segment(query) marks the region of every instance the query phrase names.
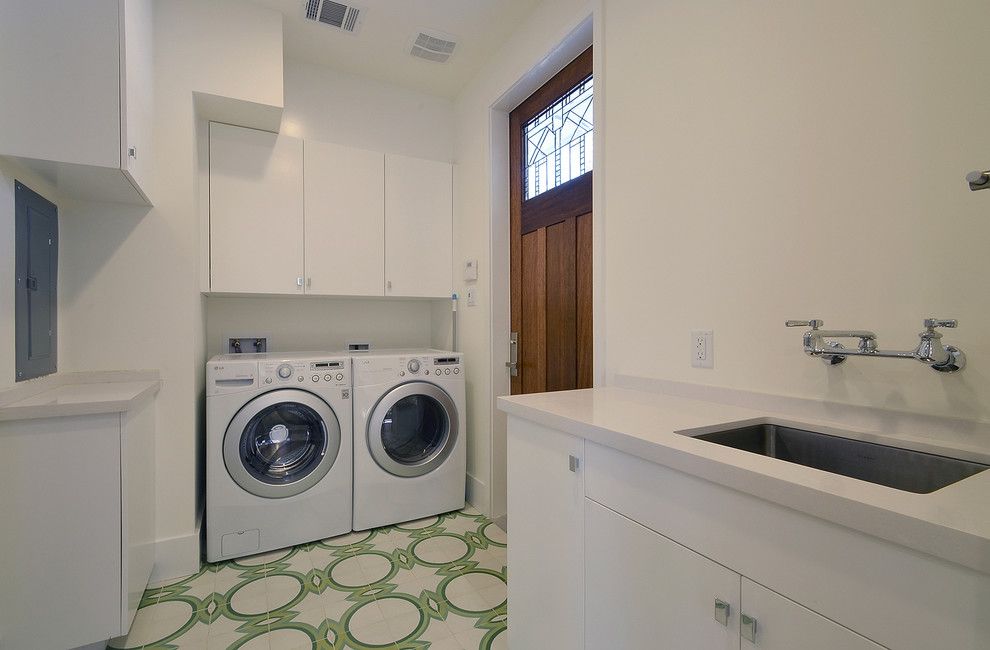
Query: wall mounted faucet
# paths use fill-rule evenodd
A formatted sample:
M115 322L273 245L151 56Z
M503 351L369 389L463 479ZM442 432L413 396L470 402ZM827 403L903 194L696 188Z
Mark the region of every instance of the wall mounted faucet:
M796 320L789 320L784 324L788 327L811 327L803 335L804 352L810 356L821 358L827 364L834 365L844 362L849 356L866 356L886 358L905 358L918 360L939 372L954 372L962 369L965 365L965 354L955 346L944 346L941 341L942 335L936 328L955 328L958 324L956 320L945 320L930 318L924 321L925 330L919 334L919 344L915 349L908 351L886 350L878 349L877 336L873 331L859 330L823 330L824 322L819 319L802 321ZM856 349L847 348L842 344L833 340L839 338L854 338L859 340Z

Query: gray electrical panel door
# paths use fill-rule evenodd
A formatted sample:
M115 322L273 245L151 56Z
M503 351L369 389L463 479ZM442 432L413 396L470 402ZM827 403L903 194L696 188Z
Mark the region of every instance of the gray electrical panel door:
M16 245L15 258L16 286L15 312L16 324L16 380L20 381L54 373L57 368L57 271L58 227L57 206L19 182L15 182Z

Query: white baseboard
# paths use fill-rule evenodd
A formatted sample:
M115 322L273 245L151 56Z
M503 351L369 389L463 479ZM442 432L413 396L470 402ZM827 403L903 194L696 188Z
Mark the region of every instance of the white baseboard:
M487 485L469 473L467 474L466 497L466 501L476 509L487 516L490 516L490 493Z
M196 530L186 535L162 539L156 542L156 559L155 566L150 579L150 585L195 574L199 571L201 563L201 531L203 518L201 513L197 520Z

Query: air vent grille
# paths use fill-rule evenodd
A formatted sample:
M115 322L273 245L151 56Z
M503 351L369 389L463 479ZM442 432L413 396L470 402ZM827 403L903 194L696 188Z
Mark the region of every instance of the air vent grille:
M410 55L434 62L446 62L452 55L457 44L453 36L437 32L432 33L420 32L411 42Z
M360 24L361 9L330 0L308 0L306 6L306 18L315 21L352 33L356 32Z

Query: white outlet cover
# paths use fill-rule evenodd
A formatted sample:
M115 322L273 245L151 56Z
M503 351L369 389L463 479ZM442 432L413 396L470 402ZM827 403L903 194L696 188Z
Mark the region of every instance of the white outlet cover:
M691 362L692 367L713 369L714 365L713 330L696 330L691 332L690 346Z
M467 306L475 306L477 298L477 289L472 287L466 290L467 300Z
M465 261L464 270L464 280L468 282L477 281L478 277L478 259L470 259Z

